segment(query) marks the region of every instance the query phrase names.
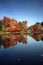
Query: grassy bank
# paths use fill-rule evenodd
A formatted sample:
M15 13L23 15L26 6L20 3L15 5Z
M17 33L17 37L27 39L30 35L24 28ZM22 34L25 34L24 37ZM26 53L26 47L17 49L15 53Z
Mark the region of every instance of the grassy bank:
M9 34L13 33L16 34L20 34L20 32L0 32L0 36L2 34Z

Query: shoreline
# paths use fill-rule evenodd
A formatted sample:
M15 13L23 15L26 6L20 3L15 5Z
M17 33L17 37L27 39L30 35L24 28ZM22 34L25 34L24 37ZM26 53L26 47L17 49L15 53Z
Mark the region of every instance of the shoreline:
M42 34L42 32L25 32L21 31L24 33L18 32L14 31L16 32L6 31L0 31L0 35L7 34L13 34L11 33L16 34L22 34L20 35L25 34L32 34L30 33L40 34L38 33Z

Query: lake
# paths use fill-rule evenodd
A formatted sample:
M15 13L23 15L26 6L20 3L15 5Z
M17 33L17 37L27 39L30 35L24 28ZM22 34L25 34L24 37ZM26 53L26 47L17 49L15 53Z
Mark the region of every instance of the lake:
M19 35L10 34L6 35L0 35L0 65L31 65L42 64L43 62L43 34L36 34L32 35L34 34L28 35Z

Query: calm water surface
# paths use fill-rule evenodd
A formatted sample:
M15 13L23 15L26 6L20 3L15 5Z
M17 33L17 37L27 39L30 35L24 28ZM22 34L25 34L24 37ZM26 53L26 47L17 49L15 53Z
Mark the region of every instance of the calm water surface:
M0 35L0 65L30 65L34 64L32 65L38 64L42 64L43 62L43 34L35 34L34 36L32 35L18 35L11 34L7 35ZM41 55L42 55L42 56L41 57Z

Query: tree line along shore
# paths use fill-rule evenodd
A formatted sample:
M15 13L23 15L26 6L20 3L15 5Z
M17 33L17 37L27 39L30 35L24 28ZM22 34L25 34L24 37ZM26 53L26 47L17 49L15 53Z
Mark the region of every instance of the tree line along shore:
M38 22L33 25L32 24L29 28L27 25L28 21L26 20L21 22L20 20L19 22L14 18L9 18L5 16L1 19L3 20L0 20L0 34L8 34L13 32L17 34L18 33L19 34L32 33L37 32L41 32L39 31L43 32L43 22L40 23Z

